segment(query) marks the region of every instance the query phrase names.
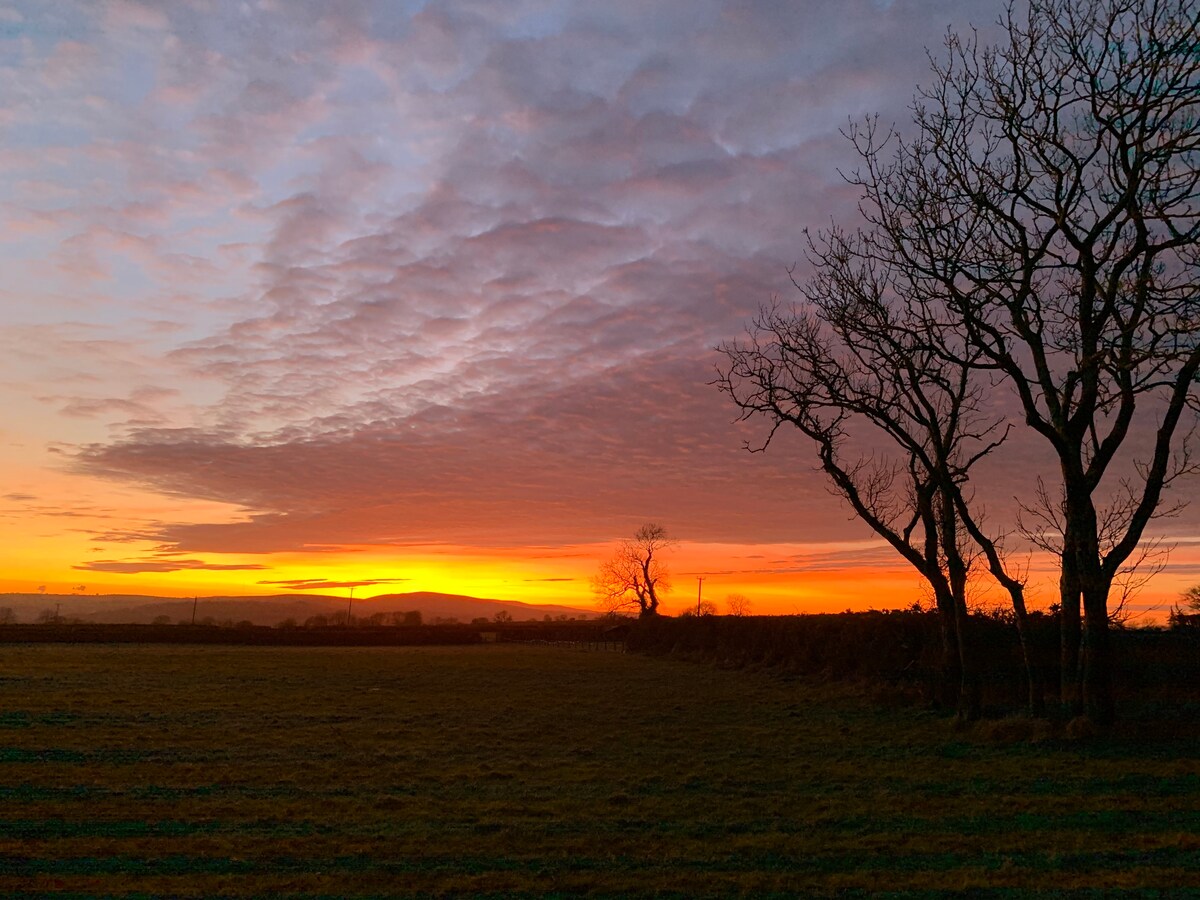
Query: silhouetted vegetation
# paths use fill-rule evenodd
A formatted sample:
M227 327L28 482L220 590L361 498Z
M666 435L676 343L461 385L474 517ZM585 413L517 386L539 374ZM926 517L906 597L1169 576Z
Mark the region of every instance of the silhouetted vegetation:
M611 613L632 610L644 617L657 615L662 598L671 590L669 572L661 555L674 544L663 525L648 522L639 528L632 538L622 541L611 557L602 564L597 574L592 580L593 591L602 607Z
M771 617L745 616L658 617L636 622L629 632L626 645L631 652L664 655L713 664L723 668L765 670L776 674L835 680L859 680L894 687L909 700L933 707L945 707L940 688L942 673L941 627L937 613L910 610ZM1027 618L1027 647L1021 646L1011 614L972 614L967 618L979 678L981 707L993 716L1019 712L1027 708L1026 650L1041 684L1057 685L1060 665L1058 622L1053 615L1033 612ZM1116 681L1119 695L1142 703L1168 700L1179 703L1200 702L1200 628L1176 627L1114 630L1113 640L1120 653Z
M1195 585L1184 591L1180 598L1188 610L1193 613L1200 613L1200 585Z
M603 632L614 624L614 618L569 619L565 618L516 621L502 615L492 619L479 617L469 624L444 621L421 625L419 613L410 612L391 615L392 625L373 625L362 623L331 625L325 616L311 617L303 626L287 619L275 626L257 626L245 621L219 623L211 619L200 623L110 624L67 622L0 625L0 643L140 643L221 644L261 646L403 646L478 644L485 633L503 641L552 643L600 640Z
M861 192L862 227L809 235L808 256L814 272L797 310L764 310L746 340L723 347L729 361L718 381L744 414L766 419L769 439L779 427L795 427L812 441L822 469L852 509L931 582L947 647L942 669L961 667L960 713L974 716L977 648L970 642L965 593L971 556L981 555L994 579L1010 594L1019 632L1027 637L1023 575L1004 558L1003 538L1016 532L1060 557L1060 701L1069 715L1083 713L1102 728L1114 720L1111 595L1116 584L1143 560L1145 531L1174 480L1196 469L1186 442L1196 410L1200 351L1200 221L1195 214L1200 198L1200 7L1192 0L1033 0L1027 5L1008 4L997 45L982 46L975 35L948 34L945 58L932 64L932 84L917 90L911 135L886 131L873 119L848 131L862 167L846 176ZM1029 491L1023 520L994 531L969 486L970 468L1022 426L1051 449L1056 465L1054 483ZM996 388L1006 387L1017 415L996 407ZM1030 706L1036 708L1037 667L1027 664ZM895 455L875 456L880 433ZM1146 445L1133 451L1127 438L1141 433ZM866 431L871 451L853 442Z
M1200 634L1200 584L1189 588L1183 592L1180 599L1184 605L1174 604L1169 615L1168 622L1172 629L1183 630Z

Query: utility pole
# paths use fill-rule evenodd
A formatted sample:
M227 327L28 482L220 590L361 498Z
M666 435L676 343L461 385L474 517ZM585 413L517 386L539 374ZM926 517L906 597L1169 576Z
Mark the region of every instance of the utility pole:
M350 586L349 602L347 616L347 627L350 627L352 621L351 616L355 586Z
M698 584L696 616L699 617L701 614L701 603L702 583L704 579L704 576L698 576L697 579Z
M196 616L198 601L198 595L194 597L194 599L191 620L191 625L195 625Z

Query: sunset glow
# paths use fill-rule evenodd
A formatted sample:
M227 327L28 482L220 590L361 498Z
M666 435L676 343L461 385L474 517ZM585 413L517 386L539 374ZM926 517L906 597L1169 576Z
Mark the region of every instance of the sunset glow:
M761 304L793 300L792 276L804 278L804 228L856 222L857 194L842 181L847 117L900 121L946 27L992 23L996 4L887 0L763 5L689 1L647 4L391 2L335 3L0 2L0 530L0 592L263 595L366 581L359 596L423 590L592 608L591 576L614 545L645 522L662 522L674 540L668 613L743 593L755 612L781 614L911 606L926 599L914 573L829 493L808 444L782 431L764 454L765 423L743 421L712 385L718 343L738 337ZM1014 554L1027 559L1033 607L1054 601L1053 562L1016 539L1017 502L1053 463L1034 438L1015 437L972 483L991 523L1004 523ZM1200 576L1200 502L1151 526L1171 555L1134 604L1157 615ZM1171 501L1197 498L1200 480L1176 484ZM1004 602L981 578L978 600Z

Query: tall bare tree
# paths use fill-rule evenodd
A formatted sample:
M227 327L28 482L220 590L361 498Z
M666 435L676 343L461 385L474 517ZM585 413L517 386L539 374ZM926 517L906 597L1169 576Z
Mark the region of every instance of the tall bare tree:
M1003 16L1004 42L982 49L972 37L948 36L946 60L934 63L932 85L918 92L912 137L882 134L871 123L850 133L864 164L850 179L864 190L865 246L954 313L949 324L1014 389L1028 425L1049 443L1059 463L1063 517L1060 591L1065 703L1103 725L1114 718L1107 609L1113 579L1136 549L1170 481L1192 468L1183 442L1196 402L1196 377L1200 367L1200 4L1195 0L1032 0ZM1127 438L1139 433L1147 437L1137 459Z
M957 523L983 551L993 575L1010 591L1021 624L1024 586L1007 568L995 540L981 528L961 487L969 460L958 441L987 431L958 432L956 414L929 416L926 384L942 404L953 397L943 389L962 379L961 399L970 399L979 375L1010 385L1028 426L1047 441L1058 461L1062 516L1060 588L1064 704L1103 725L1114 718L1108 633L1110 594L1172 481L1192 469L1186 441L1196 413L1200 342L1200 0L1031 0L1009 6L999 23L1006 37L994 47L951 33L929 87L917 90L912 135L881 131L872 119L848 133L863 163L848 179L862 189L865 229L832 232L815 254L817 277L806 296L821 322L841 333L841 359L818 344L819 327L802 316L757 323L756 329L779 340L725 349L732 363L721 384L743 407L798 426L819 444L823 467L858 513L928 577L956 578L951 531ZM905 530L879 514L897 472L840 457L848 417L864 416L908 455L910 512L917 514L931 489L940 523L926 529L927 541L940 529L944 576L937 576ZM808 368L800 381L781 363L797 337ZM755 385L757 392L738 394L738 383ZM852 378L837 367L849 359Z
M623 540L610 558L602 563L598 572L592 579L592 589L601 604L607 611L636 610L641 617L657 615L662 597L670 591L669 573L662 556L673 544L664 526L656 523L647 523L640 527L632 538Z
M800 288L807 301L803 309L765 309L752 326L748 339L722 346L729 365L719 370L718 384L747 417L764 417L772 424L766 440L753 449L765 449L780 426L794 426L812 441L822 470L858 516L905 558L930 585L941 620L944 676L952 683L959 716L969 720L979 715L979 680L971 647L967 598L968 573L973 552L964 519L968 512L960 489L973 465L1003 442L1007 430L980 410L984 390L972 359L952 359L928 340L927 310L921 298L905 291L886 264L862 257L856 237L835 230L809 245L816 276Z

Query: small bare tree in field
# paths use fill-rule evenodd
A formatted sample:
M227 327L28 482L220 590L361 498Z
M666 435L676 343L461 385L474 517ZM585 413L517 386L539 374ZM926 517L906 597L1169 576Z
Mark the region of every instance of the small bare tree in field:
M725 601L728 614L732 616L745 616L750 614L752 607L752 603L744 594L738 593L732 593L727 596Z
M647 523L639 528L632 538L622 541L612 556L602 564L592 580L592 589L602 607L607 611L636 610L642 617L657 615L661 599L670 589L669 573L661 555L675 543L668 536L665 528L661 524Z
M708 617L717 615L718 611L716 604L711 601L706 600L702 600L693 606L690 605L680 613L681 617L689 618L698 617Z

